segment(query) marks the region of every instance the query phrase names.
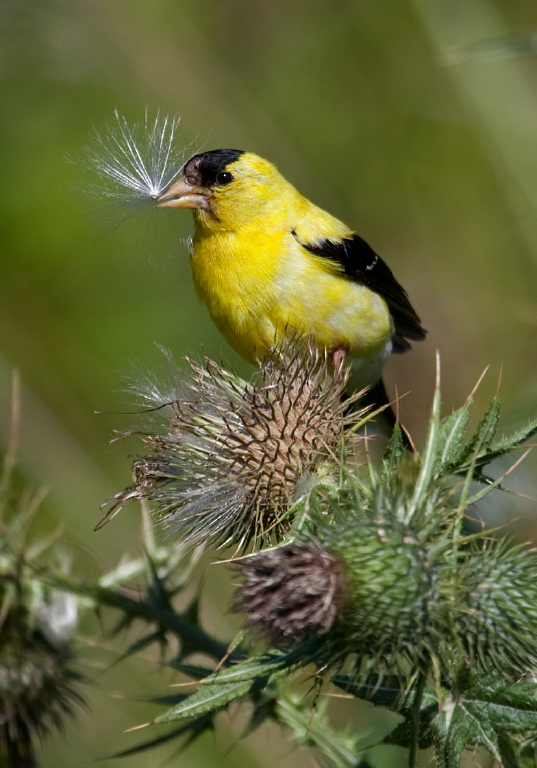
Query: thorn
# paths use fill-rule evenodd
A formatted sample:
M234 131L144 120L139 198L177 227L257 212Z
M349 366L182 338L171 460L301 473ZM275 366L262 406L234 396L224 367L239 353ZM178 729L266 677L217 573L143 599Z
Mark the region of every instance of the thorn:
M435 387L435 391L440 391L441 375L440 353L438 349L436 352L436 370Z
M500 367L498 377L497 387L496 392L496 397L497 395L498 397L501 386L503 370L503 362L500 362Z
M191 680L186 682L178 683L173 683L168 685L168 688L183 688L195 686L199 686L202 681L200 680Z
M125 730L124 733L128 733L131 732L136 731L149 726L155 724L155 720L151 721L149 721L139 725L131 727L131 728Z
M523 453L508 469L502 476L502 480L508 476L513 472L515 468L519 466L519 464L523 462L528 455L532 450L533 446L529 446Z
M491 366L487 365L480 376L467 398L465 402L465 407L472 400L480 385L483 379Z
M416 446L413 440L409 431L410 430L407 430L405 426L400 423L399 422L399 427L404 433L405 434L412 452L415 455L419 454L418 453Z

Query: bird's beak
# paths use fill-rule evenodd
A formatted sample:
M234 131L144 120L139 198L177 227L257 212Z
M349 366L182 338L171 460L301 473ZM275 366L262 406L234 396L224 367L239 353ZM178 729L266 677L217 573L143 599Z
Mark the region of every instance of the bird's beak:
M185 178L181 177L170 185L157 199L159 207L166 207L170 208L210 210L209 201L209 195L205 189L198 187L187 182Z

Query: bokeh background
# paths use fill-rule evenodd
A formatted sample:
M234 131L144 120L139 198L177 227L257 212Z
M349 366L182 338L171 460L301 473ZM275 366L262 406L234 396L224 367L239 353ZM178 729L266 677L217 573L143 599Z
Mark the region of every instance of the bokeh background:
M390 0L380 3L340 0L203 0L2 0L0 54L2 120L0 126L2 239L0 247L0 439L6 443L12 368L22 372L22 415L18 469L31 486L50 489L38 521L44 530L62 524L62 542L80 571L112 567L126 552L138 549L139 511L129 507L104 530L94 533L101 503L128 483L133 442L108 443L113 430L132 426L125 383L135 370L158 372L164 361L159 344L179 359L183 354L225 356L243 375L250 371L220 339L193 292L184 240L191 231L190 216L176 212L111 226L113 215L85 193L87 169L71 162L117 109L130 121L142 119L147 106L182 117L181 142L196 149L227 147L250 149L273 161L303 193L353 226L385 258L408 291L429 332L428 340L386 366L390 391L408 392L399 408L418 445L423 438L434 381L435 351L441 355L444 412L463 402L486 365L491 368L477 396L478 406L492 397L500 377L505 429L522 423L537 411L537 6L527 0ZM121 645L102 639L103 655L96 663L90 710L69 726L64 737L43 744L42 765L57 768L82 765L134 744L139 736L122 732L159 711L135 699L161 692L174 680L149 659L141 666L129 661L107 670ZM194 744L180 759L181 766L313 766L313 757L296 749L276 730L238 742L242 720L221 717L217 735ZM204 577L203 607L207 624L225 640L233 634L227 617L220 616L231 589L210 565ZM524 518L531 531L534 504L502 497L497 508ZM533 494L535 462L530 459L511 483L520 491ZM127 759L128 766L160 765L175 749L168 745L157 753ZM391 754L378 764L396 765L399 758ZM122 761L104 759L99 765L116 767Z

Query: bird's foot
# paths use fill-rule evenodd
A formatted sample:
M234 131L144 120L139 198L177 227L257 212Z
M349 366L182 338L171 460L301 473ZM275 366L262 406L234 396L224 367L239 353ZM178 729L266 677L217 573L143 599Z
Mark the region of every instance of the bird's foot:
M331 358L334 371L334 377L336 382L341 382L344 376L344 365L348 352L345 348L339 348L332 352Z
M332 364L336 373L340 372L345 360L347 354L347 350L343 348L337 348L332 354Z

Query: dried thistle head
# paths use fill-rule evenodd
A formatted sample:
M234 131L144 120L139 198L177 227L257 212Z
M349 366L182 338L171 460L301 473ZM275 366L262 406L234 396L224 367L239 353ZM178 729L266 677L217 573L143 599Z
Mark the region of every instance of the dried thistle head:
M61 727L65 719L73 715L76 706L85 703L76 686L83 679L75 669L71 641L63 634L62 638L57 634L58 614L58 601L64 602L63 612L72 613L75 598L65 593L42 595L36 600L36 595L31 595L31 584L20 584L22 590L17 597L2 583L7 573L1 573L0 592L6 612L2 620L0 647L0 755L7 755L11 765L27 765L24 760L32 758L34 741Z
M76 596L48 585L45 578L57 568L64 571L64 565L56 562L56 553L50 552L50 561L47 566L45 553L49 543L28 541L26 528L38 502L26 495L13 508L10 495L0 489L0 638L0 765L35 766L33 754L37 740L62 727L66 718L74 716L76 707L85 702L77 687L83 676L76 670L73 636L78 624L78 605Z
M346 423L357 419L358 415L346 416L348 403L342 404L341 397L347 377L345 373L334 379L324 356L312 347L294 344L262 365L254 381L246 382L207 358L202 365L189 361L193 374L183 385L183 394L165 403L166 433L145 435L143 439L153 452L137 458L134 463L134 483L116 497L116 502L101 525L129 499L150 499L158 519L169 533L177 534L190 544L236 544L241 548L255 538L269 539L275 527L286 528L290 523L288 512L294 503L317 482L327 479L336 469ZM163 404L154 392L150 396L152 403Z
M317 636L326 634L331 628L341 607L346 589L346 578L342 564L336 556L313 541L302 544L289 544L256 554L240 562L244 583L236 594L233 611L247 613L246 627L252 628L275 645L290 641L299 642L313 635Z

